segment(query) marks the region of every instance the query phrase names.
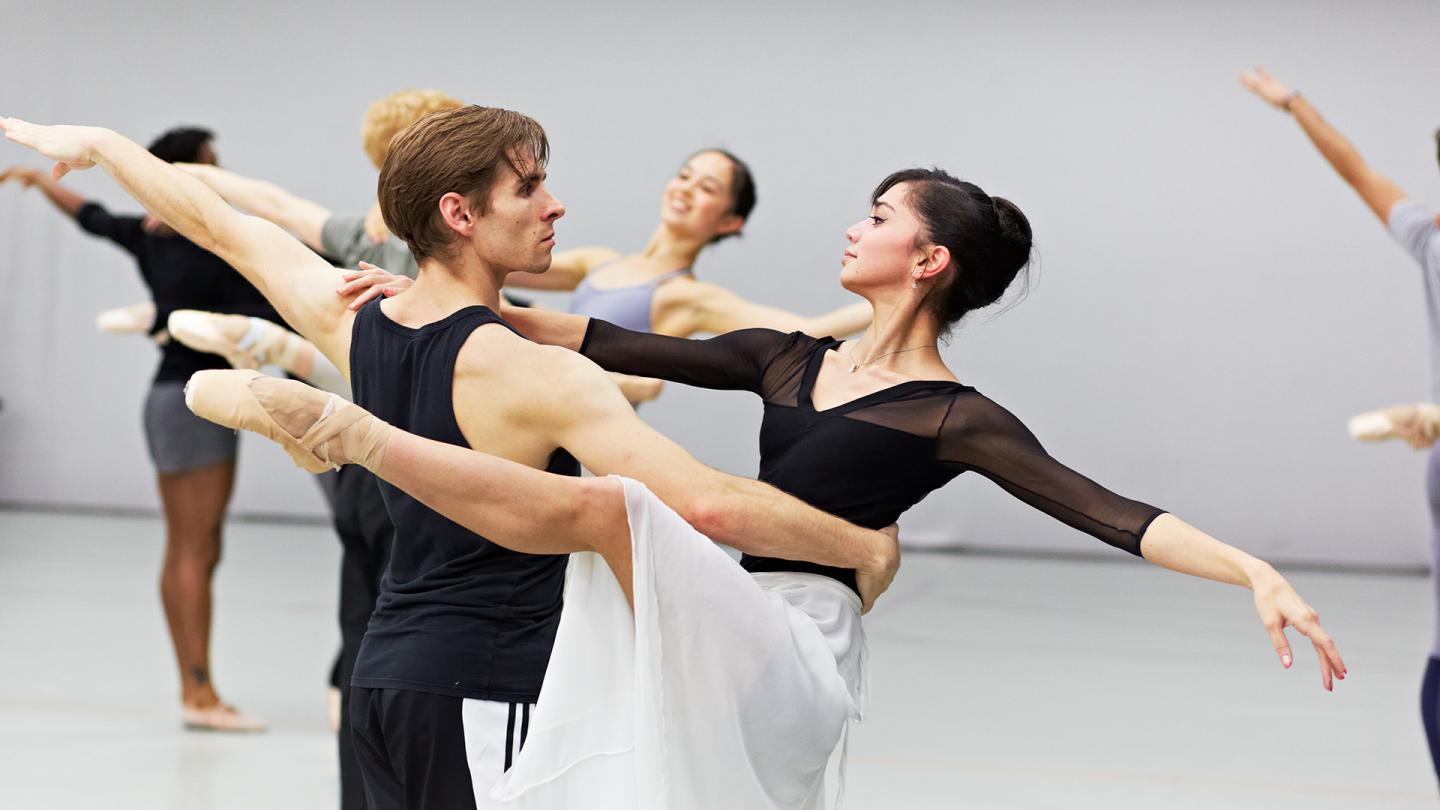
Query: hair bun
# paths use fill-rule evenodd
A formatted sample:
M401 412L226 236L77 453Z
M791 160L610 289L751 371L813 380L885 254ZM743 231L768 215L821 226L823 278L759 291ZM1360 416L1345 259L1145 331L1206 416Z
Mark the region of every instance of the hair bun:
M1005 263L1019 269L1029 262L1033 240L1030 223L1021 210L1009 200L1001 197L992 197L991 201L998 219L999 228L997 236L999 253L1004 259Z

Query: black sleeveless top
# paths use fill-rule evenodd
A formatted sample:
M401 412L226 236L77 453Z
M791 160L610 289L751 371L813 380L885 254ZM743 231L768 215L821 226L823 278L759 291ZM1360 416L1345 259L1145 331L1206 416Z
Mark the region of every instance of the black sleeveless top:
M435 694L499 701L533 702L537 699L559 621L567 555L532 555L513 552L459 526L390 484L378 482L396 533L391 558L356 662L352 684L369 688L398 688ZM430 439L467 447L452 407L453 371L460 348L478 326L495 323L510 326L488 307L469 306L441 320L414 329L398 325L383 314L378 298L358 311L352 328L351 376L355 402L396 427ZM579 475L579 464L562 449L552 456L547 472Z
M877 529L893 524L904 511L961 473L975 470L1025 503L1124 551L1140 555L1140 537L1162 510L1115 494L1054 460L1018 418L971 387L948 381L907 381L826 410L816 410L811 396L824 354L841 341L762 329L745 329L705 340L691 340L634 332L592 318L580 351L606 370L669 380L708 388L749 390L763 397L764 409L760 438L760 479L819 509L865 527ZM744 555L741 565L749 571L797 571L827 575L856 588L855 572L806 562Z

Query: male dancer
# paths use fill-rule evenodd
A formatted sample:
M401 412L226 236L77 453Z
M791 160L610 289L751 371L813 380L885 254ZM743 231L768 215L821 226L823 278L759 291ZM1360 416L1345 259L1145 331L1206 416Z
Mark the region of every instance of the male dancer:
M535 468L573 471L566 449L598 474L618 473L640 480L703 534L752 553L855 569L866 606L885 589L898 566L898 550L891 536L846 524L768 486L709 469L639 420L603 372L578 354L526 342L495 314L501 285L510 272L543 273L549 265L556 223L565 210L544 186L548 143L540 126L520 113L471 106L429 116L397 137L380 178L380 202L388 228L407 243L422 269L409 294L350 312L334 293L338 272L270 223L239 214L192 177L150 158L131 142L108 130L82 127L41 127L13 119L0 121L7 137L57 160L57 173L99 164L129 192L186 236L218 253L251 280L299 330L350 376L357 402L398 427L452 444L468 445ZM381 487L398 531L391 563L356 666L351 709L368 797L375 808L485 807L488 790L523 740L528 709L538 694L559 614L564 558L514 554L460 528L394 487Z

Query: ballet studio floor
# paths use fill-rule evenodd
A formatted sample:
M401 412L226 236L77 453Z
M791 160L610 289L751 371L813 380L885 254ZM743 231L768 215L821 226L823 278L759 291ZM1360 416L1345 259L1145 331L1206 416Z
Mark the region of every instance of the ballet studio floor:
M867 620L873 672L870 717L852 733L846 808L1434 808L1438 796L1416 710L1419 681L1432 631L1428 581L1421 576L1291 572L1292 581L1320 608L1353 673L1332 695L1323 692L1309 648L1299 648L1294 671L1280 669L1242 591L1184 578L1134 562L1022 558L912 552L890 594ZM337 803L336 766L324 712L324 680L337 643L333 620L339 546L320 525L237 523L228 528L225 559L218 576L213 670L224 697L272 723L265 735L231 736L181 731L176 711L176 682L156 591L162 527L157 519L0 511L0 809L333 808Z

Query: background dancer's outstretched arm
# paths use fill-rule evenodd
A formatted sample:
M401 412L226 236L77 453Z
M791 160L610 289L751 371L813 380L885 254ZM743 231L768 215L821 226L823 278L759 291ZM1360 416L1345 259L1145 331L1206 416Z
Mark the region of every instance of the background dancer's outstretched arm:
M51 176L56 180L69 170L101 166L135 199L189 240L221 257L247 278L298 332L310 340L342 370L348 368L349 325L353 316L335 294L341 273L276 225L257 217L240 214L197 178L155 157L139 145L108 129L78 126L40 126L9 117L0 121L7 138L37 151L57 162Z
M197 177L229 203L256 216L269 221L293 234L312 249L323 252L322 231L324 224L331 216L331 211L318 203L302 198L271 182L245 177L227 169L204 164L176 164L182 169Z
M74 219L87 201L84 197L61 185L46 172L36 168L21 166L13 166L0 173L0 185L9 180L18 181L24 188L38 187L50 202L63 213Z
M1254 70L1242 73L1241 83L1263 100L1280 110L1290 113L1318 151L1347 184L1351 186L1383 224L1388 223L1391 210L1397 203L1407 199L1407 195L1389 178L1369 166L1354 145L1324 119L1310 101L1278 80L1263 67L1257 66Z

